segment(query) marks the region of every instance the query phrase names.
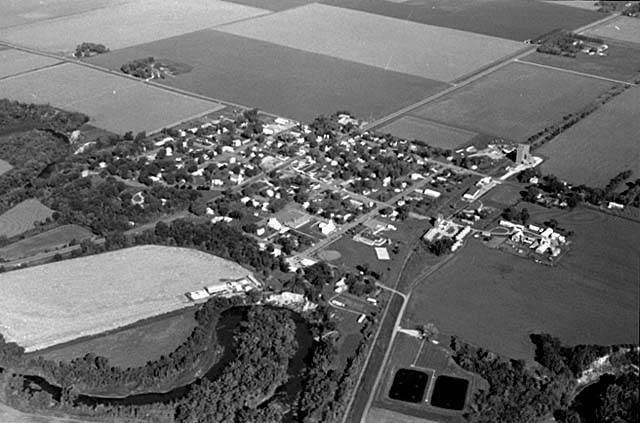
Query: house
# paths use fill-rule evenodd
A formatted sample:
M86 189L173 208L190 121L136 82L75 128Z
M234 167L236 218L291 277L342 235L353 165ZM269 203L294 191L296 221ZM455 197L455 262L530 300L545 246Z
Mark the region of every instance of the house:
M267 227L268 227L276 231L280 231L282 230L284 226L283 225L277 218L273 217L271 218L269 218L267 222Z
M375 252L378 259L378 260L385 261L390 260L390 256L387 249L384 247L375 247Z
M140 191L138 192L132 196L131 201L132 204L134 205L143 206L145 201L144 196L142 191Z
M437 191L427 188L426 188L422 191L423 193L423 194L427 196L436 199L434 198L439 198L441 195L441 193Z
M326 236L335 231L337 228L333 220L329 220L327 223L323 222L320 223L319 226L321 233Z

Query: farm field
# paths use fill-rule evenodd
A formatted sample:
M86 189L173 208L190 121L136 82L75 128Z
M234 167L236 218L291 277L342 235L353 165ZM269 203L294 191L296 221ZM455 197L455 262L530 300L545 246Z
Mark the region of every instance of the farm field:
M48 57L26 53L24 52L12 49L0 50L0 79L13 75L39 68L50 66L60 62L59 61Z
M616 40L636 43L640 43L640 19L622 16L604 25L589 30L584 34L592 36L608 38Z
M69 361L75 358L91 353L108 358L110 366L117 366L124 369L143 366L149 361L157 360L163 355L168 355L181 345L192 332L196 325L193 308L157 318L153 318L148 322L143 322L107 334L71 342L63 345L40 351L35 354L49 360L60 361Z
M632 87L613 99L591 115L536 151L536 153L548 158L541 166L543 173L551 173L561 178L576 184L585 184L590 186L603 187L616 175L623 170L629 169L634 172L632 178L636 178L640 172L640 121L637 116L640 105L640 89Z
M56 53L72 53L78 44L87 41L100 43L113 50L137 44L174 36L263 14L265 10L217 0L191 0L187 2L177 2L173 0L134 0L126 2L118 3L103 8L90 10L82 13L65 16L58 19L41 21L0 30L0 39L27 46Z
M47 103L66 110L82 112L89 116L92 125L117 133L145 131L149 132L156 131L198 114L223 108L220 104L193 98L147 85L141 82L91 69L78 65L67 63L0 81L0 91L4 97L30 103Z
M592 102L600 95L612 87L613 83L519 63L513 63L490 74L485 77L411 112L411 115L474 131L480 132L521 142L553 122L561 120L564 115L575 112Z
M167 59L193 67L193 71L159 81L164 84L208 96L261 109L265 111L308 123L320 114L330 114L340 110L347 110L364 119L380 117L413 103L447 87L444 83L311 53L211 30L205 30L113 52L91 58L92 63L116 70L124 63L133 59L148 56Z
M409 140L420 140L425 142L432 146L447 149L454 149L466 143L476 136L476 133L455 128L444 125L431 122L411 116L404 116L399 119L379 129L382 133L389 133L397 137Z
M1 175L7 172L12 169L12 165L4 160L0 159L0 175Z
M7 260L13 260L33 255L60 247L68 244L74 240L79 243L84 239L89 239L95 236L91 231L77 225L65 225L16 242L0 248L0 258Z
M639 290L637 280L637 257L639 252L637 242L638 224L587 209L580 208L569 213L543 209L543 215L532 205L526 205L532 215L532 221L556 219L561 227L574 231L572 248L556 267L549 267L497 250L491 249L472 239L459 254L417 287L408 306L403 327L432 322L444 333L457 335L466 340L509 357L533 360L534 348L528 337L533 332L546 332L558 337L568 344L593 343L602 345L638 342L638 324Z
M189 249L148 245L58 262L5 273L0 283L5 294L0 299L0 330L7 339L25 347L26 351L33 351L87 336L94 335L128 325L140 320L166 313L191 305L183 295L187 292L228 279L238 279L251 273L236 263L212 255Z
M545 2L553 5L557 5L573 7L594 11L597 11L598 7L595 0L549 0Z
M35 227L36 223L44 221L52 215L53 211L35 199L28 199L18 204L0 216L0 235L9 238L20 234Z
M40 415L30 414L24 413L10 407L0 402L0 421L14 423L94 423L94 420L82 420Z
M0 16L0 28L5 28L34 22L44 20L81 13L92 10L115 5L130 0L48 0L45 2L41 0L12 0L3 2L3 12Z
M640 76L640 45L635 45L628 43L622 43L613 41L608 43L607 57L601 57L596 55L592 56L585 54L580 54L575 58L569 58L560 56L534 52L522 59L523 61L541 64L595 75L604 77L626 81L632 81Z
M219 27L220 31L298 49L421 77L443 81L452 81L524 48L521 43L508 40L406 21L373 14L319 4L305 6Z

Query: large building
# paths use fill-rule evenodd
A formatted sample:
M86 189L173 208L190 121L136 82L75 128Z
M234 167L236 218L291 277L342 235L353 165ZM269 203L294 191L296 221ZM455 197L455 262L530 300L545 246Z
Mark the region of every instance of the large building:
M531 159L530 146L527 144L518 144L516 152L516 164L518 165L529 162Z

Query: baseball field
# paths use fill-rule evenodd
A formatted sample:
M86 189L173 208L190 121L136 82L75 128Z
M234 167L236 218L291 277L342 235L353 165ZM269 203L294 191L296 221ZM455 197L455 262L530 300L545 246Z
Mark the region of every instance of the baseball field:
M51 66L59 62L58 60L43 56L31 54L12 49L8 49L0 51L0 79L10 76L25 72L44 67Z
M10 341L16 342L30 351L41 349L85 336L94 335L188 306L184 293L228 279L236 279L251 274L248 270L230 261L191 249L148 245L58 262L10 272L3 275L0 285L4 294L0 299L0 332Z
M35 199L29 199L18 204L0 216L0 236L4 236L8 238L15 236L34 228L36 223L44 221L52 215L53 211L44 205L39 201Z

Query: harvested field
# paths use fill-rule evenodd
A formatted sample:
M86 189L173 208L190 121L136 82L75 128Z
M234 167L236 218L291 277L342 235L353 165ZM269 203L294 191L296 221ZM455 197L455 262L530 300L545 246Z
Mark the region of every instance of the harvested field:
M521 43L503 39L411 22L363 12L317 4L305 6L253 19L219 27L220 31L315 53L321 54L411 75L443 81L451 81L511 54L524 47Z
M256 16L267 12L263 9L253 8L217 0L191 0L187 2L177 2L173 0L132 0L107 7L62 17L58 19L41 21L0 30L0 39L51 52L72 53L78 44L85 41L100 43L113 50L165 38Z
M44 221L52 215L53 211L35 199L29 199L18 204L0 216L0 235L9 238L20 234L35 227L36 223Z
M459 254L417 287L407 310L403 328L432 322L444 333L457 335L464 339L509 357L533 360L534 348L528 337L531 332L546 332L558 337L568 344L591 343L606 345L620 343L638 343L638 317L639 297L637 257L640 252L637 241L638 224L588 209L579 208L570 213L548 210L541 215L533 205L527 205L534 221L555 218L561 227L574 231L572 248L556 267L548 267L498 250L490 249L473 239Z
M605 58L597 55L590 56L586 54L580 54L575 58L571 58L535 52L525 57L523 61L536 63L569 70L592 74L598 76L627 81L632 81L640 76L640 45L635 45L628 43L622 43L613 41L607 43L609 46Z
M395 136L409 140L420 140L425 142L432 146L447 149L454 149L465 144L477 135L476 133L446 126L411 116L403 116L403 117L379 129L380 132L389 133Z
M7 162L1 159L0 160L0 175L1 175L7 172L12 169L12 165Z
M184 248L164 247L148 245L58 262L5 273L0 283L5 294L0 299L0 330L7 339L23 346L29 351L37 350L83 337L101 333L131 324L140 320L189 306L184 293L229 279L238 279L251 273L236 263L206 253Z
M67 63L60 65L28 73L0 81L0 91L4 97L30 103L47 103L65 110L83 112L91 118L90 124L113 132L122 134L127 131L139 132L144 130L150 132L158 130L198 114L223 108L220 104L193 98L147 85L141 82L72 64Z
M0 257L8 261L30 256L47 251L53 250L66 245L75 240L78 243L85 239L89 239L95 236L92 232L78 225L65 225L16 242L0 248Z
M75 358L91 353L108 358L110 365L124 368L144 366L148 361L159 359L163 355L168 355L181 345L192 332L196 325L193 308L156 318L107 334L71 342L65 345L57 346L35 353L36 354L50 360L61 361L70 361Z
M575 112L586 106L611 87L613 83L519 63L513 63L494 72L450 94L411 112L415 116L440 122L469 130L486 133L516 141L524 141L530 136L554 122L561 120L564 115Z
M3 2L3 12L0 16L0 28L6 28L44 20L48 20L52 19L81 13L96 9L112 6L129 1L130 0L49 0L45 1L39 0L12 0Z
M585 35L608 38L616 40L636 43L640 43L640 19L622 16L612 21L611 21L604 25L596 27L585 32Z
M283 116L306 122L310 121L321 114L331 114L338 110L348 110L365 119L380 117L420 100L447 87L443 83L368 66L211 30L205 30L93 57L90 62L116 70L128 60L151 55L194 67L191 72L162 80L161 83L200 94L254 107Z
M548 158L542 165L542 172L551 173L575 184L584 184L597 187L604 187L610 179L623 170L629 169L633 171L633 179L640 177L640 120L638 116L640 109L640 89L632 87L612 100L588 117L566 131L550 142L542 146L536 153Z
M10 49L0 51L0 79L10 76L40 68L50 66L60 62L58 60L43 56L27 53L21 51Z

